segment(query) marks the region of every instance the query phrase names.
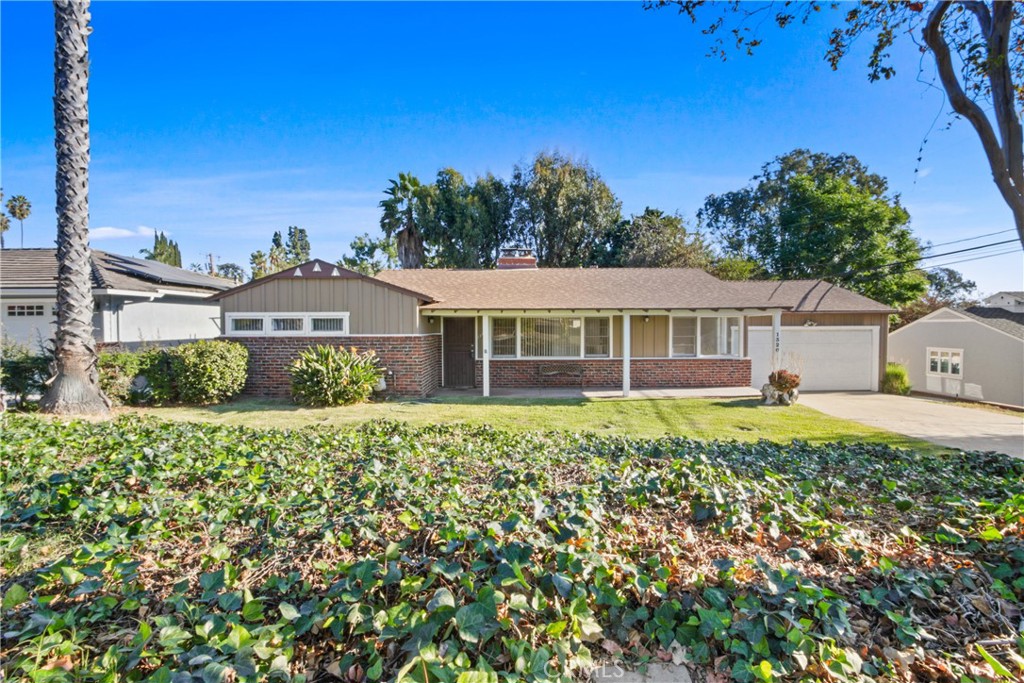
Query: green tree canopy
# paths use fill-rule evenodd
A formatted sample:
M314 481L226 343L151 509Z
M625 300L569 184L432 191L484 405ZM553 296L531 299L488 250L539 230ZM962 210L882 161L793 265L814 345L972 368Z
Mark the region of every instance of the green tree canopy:
M607 267L680 267L708 269L714 261L714 253L701 234L688 232L681 216L666 214L660 210L648 207L642 214L633 216L628 220L621 221L613 228L606 242L602 245L598 259L599 265Z
M32 206L30 201L24 195L17 195L9 198L6 204L6 208L9 216L19 222L21 242L21 247L24 248L24 220L30 216Z
M528 166L516 166L513 173L512 186L516 202L514 213L517 231L526 245L533 248L540 265L550 267L577 267L591 264L601 244L605 242L621 218L621 203L596 171L588 163L556 153L539 153Z
M733 192L708 197L698 215L700 221L719 241L726 257L756 262L764 278L821 278L850 288L896 308L917 298L927 289L927 279L916 269L922 247L908 228L909 216L897 197L889 194L886 178L872 173L853 155L828 155L799 149L767 163L751 185Z
M394 239L398 260L402 268L422 268L426 263L426 248L421 225L424 221L424 214L429 208L430 189L422 185L418 178L409 173L398 173L398 180L390 179L390 185L385 191L386 198L380 202L382 214L379 224L386 240Z
M363 234L350 243L351 255L344 256L337 263L342 266L369 276L373 276L382 270L395 268L399 265L396 246L394 238L373 239L369 234Z

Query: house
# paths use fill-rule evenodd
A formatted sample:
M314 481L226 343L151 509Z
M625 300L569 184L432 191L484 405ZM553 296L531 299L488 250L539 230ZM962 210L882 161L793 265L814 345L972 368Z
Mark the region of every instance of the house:
M906 366L913 389L919 392L1020 407L1024 407L1024 292L1001 292L985 299L984 304L961 309L941 308L893 332L889 341L889 360Z
M884 367L889 307L822 281L725 282L697 269L538 269L532 255L503 256L494 270L396 270L369 277L318 259L215 295L222 307L225 335L246 345L250 351L249 393L284 396L289 392L288 365L298 352L312 344L328 343L376 350L386 368L390 391L404 395L427 396L439 388L477 388L487 397L493 388L548 386L621 387L625 396L632 388L761 386L774 366L800 370L807 389L877 390Z
M97 341L103 344L136 344L142 342L167 342L216 337L221 334L219 304L208 300L209 295L232 287L232 282L157 262L92 250L92 280L94 300L93 324ZM54 335L56 322L56 297L58 266L55 249L0 249L0 329L6 339L37 348Z

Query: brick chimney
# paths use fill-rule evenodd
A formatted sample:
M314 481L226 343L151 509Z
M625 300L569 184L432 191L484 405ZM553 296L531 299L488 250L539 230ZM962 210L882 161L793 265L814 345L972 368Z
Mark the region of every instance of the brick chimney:
M502 248L497 261L497 269L501 270L510 269L537 269L537 260L531 249L521 248Z

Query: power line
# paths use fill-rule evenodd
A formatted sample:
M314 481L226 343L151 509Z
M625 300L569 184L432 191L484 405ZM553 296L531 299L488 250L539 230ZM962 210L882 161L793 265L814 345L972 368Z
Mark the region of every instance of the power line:
M1017 253L1020 250L1014 249L1008 250L986 255L952 261L946 263L923 267L922 270L928 270L963 263L997 257L1000 256Z
M969 252L1012 243L1018 243L1017 239L1012 239L999 242L982 245L936 254L914 258L882 265L872 269L855 274L863 274L897 266L912 264L924 260L929 260L935 258Z
M930 244L923 249L931 249L936 247L943 246L965 242L972 241L986 237L989 237L1016 231L1014 228L1000 231L951 241L934 244Z

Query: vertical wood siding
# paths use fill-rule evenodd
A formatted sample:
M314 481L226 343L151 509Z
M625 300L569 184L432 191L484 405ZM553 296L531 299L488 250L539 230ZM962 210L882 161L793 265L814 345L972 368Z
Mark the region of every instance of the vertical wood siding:
M221 300L221 313L257 312L262 313L287 312L350 312L351 334L407 334L426 333L431 326L419 316L417 298L369 281L352 279L307 279L296 278L271 280L262 285L239 291Z

